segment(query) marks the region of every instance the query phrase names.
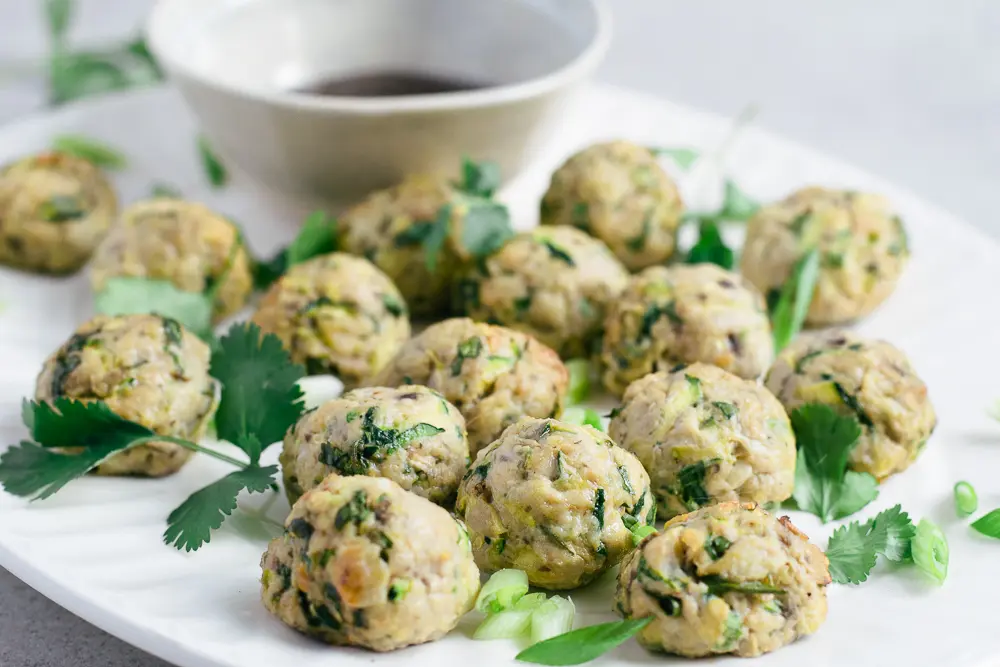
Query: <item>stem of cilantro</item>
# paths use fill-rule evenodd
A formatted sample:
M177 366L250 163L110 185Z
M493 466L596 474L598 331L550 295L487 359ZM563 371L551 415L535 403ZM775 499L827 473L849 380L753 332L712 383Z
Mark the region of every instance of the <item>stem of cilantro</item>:
M219 460L224 461L242 469L248 467L249 463L240 461L239 460L209 448L202 446L190 441L174 437L157 435L137 440L135 444L144 444L148 442L159 441L167 441L195 452L206 454Z

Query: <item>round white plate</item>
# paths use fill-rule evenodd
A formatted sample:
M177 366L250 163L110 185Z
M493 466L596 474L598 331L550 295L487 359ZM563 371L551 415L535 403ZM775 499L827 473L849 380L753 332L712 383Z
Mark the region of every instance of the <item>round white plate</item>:
M950 487L963 478L977 486L984 509L1000 506L1000 426L987 418L985 410L1000 393L1000 348L996 343L1000 322L995 294L1000 282L1000 256L994 242L945 212L856 169L759 131L749 130L731 154L730 171L748 192L762 201L780 197L797 187L812 183L880 191L891 197L909 227L914 259L893 298L859 327L863 333L888 339L906 351L929 386L941 423L920 460L907 472L888 481L863 518L899 502L913 517L927 516L943 527L951 542L951 572L942 589L928 585L912 569L877 568L871 580L859 588L831 585L829 619L816 635L758 660L761 666L972 667L1000 664L1000 635L996 628L1000 545L976 534L953 514ZM188 494L225 472L221 464L201 457L164 481L88 478L74 482L50 500L30 504L0 492L0 564L55 601L120 638L185 667L238 667L457 664L464 662L483 667L510 664L518 648L513 642L474 643L457 630L442 641L384 655L320 645L290 631L267 614L258 600L259 559L267 539L240 529L232 519L201 552L186 555L160 543L165 517ZM166 181L241 221L256 251L266 254L293 235L304 209L267 195L239 178L219 193L207 188L194 148L196 128L177 96L169 90L155 90L82 104L0 129L0 162L46 147L55 134L74 132L98 137L126 151L132 166L116 179L125 203L146 196L153 181ZM594 140L621 136L655 145L714 147L729 128L727 120L615 89L596 87L585 93L550 153L537 156L537 167L504 190L520 227L534 224L534 211L551 169L573 149ZM0 270L0 443L13 443L25 436L18 416L21 398L32 393L35 376L45 356L92 312L86 278L51 279ZM578 625L611 620L611 577L573 595L580 610ZM600 660L608 666L662 661L631 642ZM834 525L820 526L813 516L793 513L793 520L823 547ZM278 499L270 514L281 519L288 506Z

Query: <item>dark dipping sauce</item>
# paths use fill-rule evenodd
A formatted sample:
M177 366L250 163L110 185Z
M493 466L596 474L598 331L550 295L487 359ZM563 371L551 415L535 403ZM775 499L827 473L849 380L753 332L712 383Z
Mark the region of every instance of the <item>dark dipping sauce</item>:
M298 88L295 92L319 96L344 97L380 97L421 95L449 93L476 90L489 87L489 84L446 76L442 76L414 71L384 71L334 77L317 81Z

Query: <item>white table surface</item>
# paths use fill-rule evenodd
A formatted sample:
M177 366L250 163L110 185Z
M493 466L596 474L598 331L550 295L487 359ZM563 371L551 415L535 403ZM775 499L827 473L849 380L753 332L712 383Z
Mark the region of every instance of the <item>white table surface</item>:
M599 75L602 80L651 92L677 102L732 115L752 101L761 108L760 125L849 160L904 185L1000 238L1000 222L995 197L1000 179L1000 4L992 0L842 0L824 3L796 0L613 0L617 38ZM0 568L0 667L167 667L165 663L111 637L51 603ZM44 56L46 43L37 0L0 0L0 124L44 108L43 80L30 74L11 75L9 71ZM72 38L79 45L129 34L139 25L152 0L76 0L80 10Z

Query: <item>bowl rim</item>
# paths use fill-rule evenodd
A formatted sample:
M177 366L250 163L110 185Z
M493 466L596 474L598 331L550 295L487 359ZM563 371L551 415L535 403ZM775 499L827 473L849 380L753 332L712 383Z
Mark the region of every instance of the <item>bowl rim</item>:
M594 12L596 27L592 40L569 62L543 75L515 83L464 91L404 96L367 97L355 96L321 96L282 90L269 91L250 88L226 82L205 73L170 55L169 36L164 34L164 17L171 5L189 0L157 0L145 23L143 31L150 50L171 78L184 78L228 94L273 106L315 111L349 112L361 115L381 115L412 112L448 111L504 105L528 100L565 87L588 76L604 58L610 45L612 33L612 16L608 0L584 0Z

